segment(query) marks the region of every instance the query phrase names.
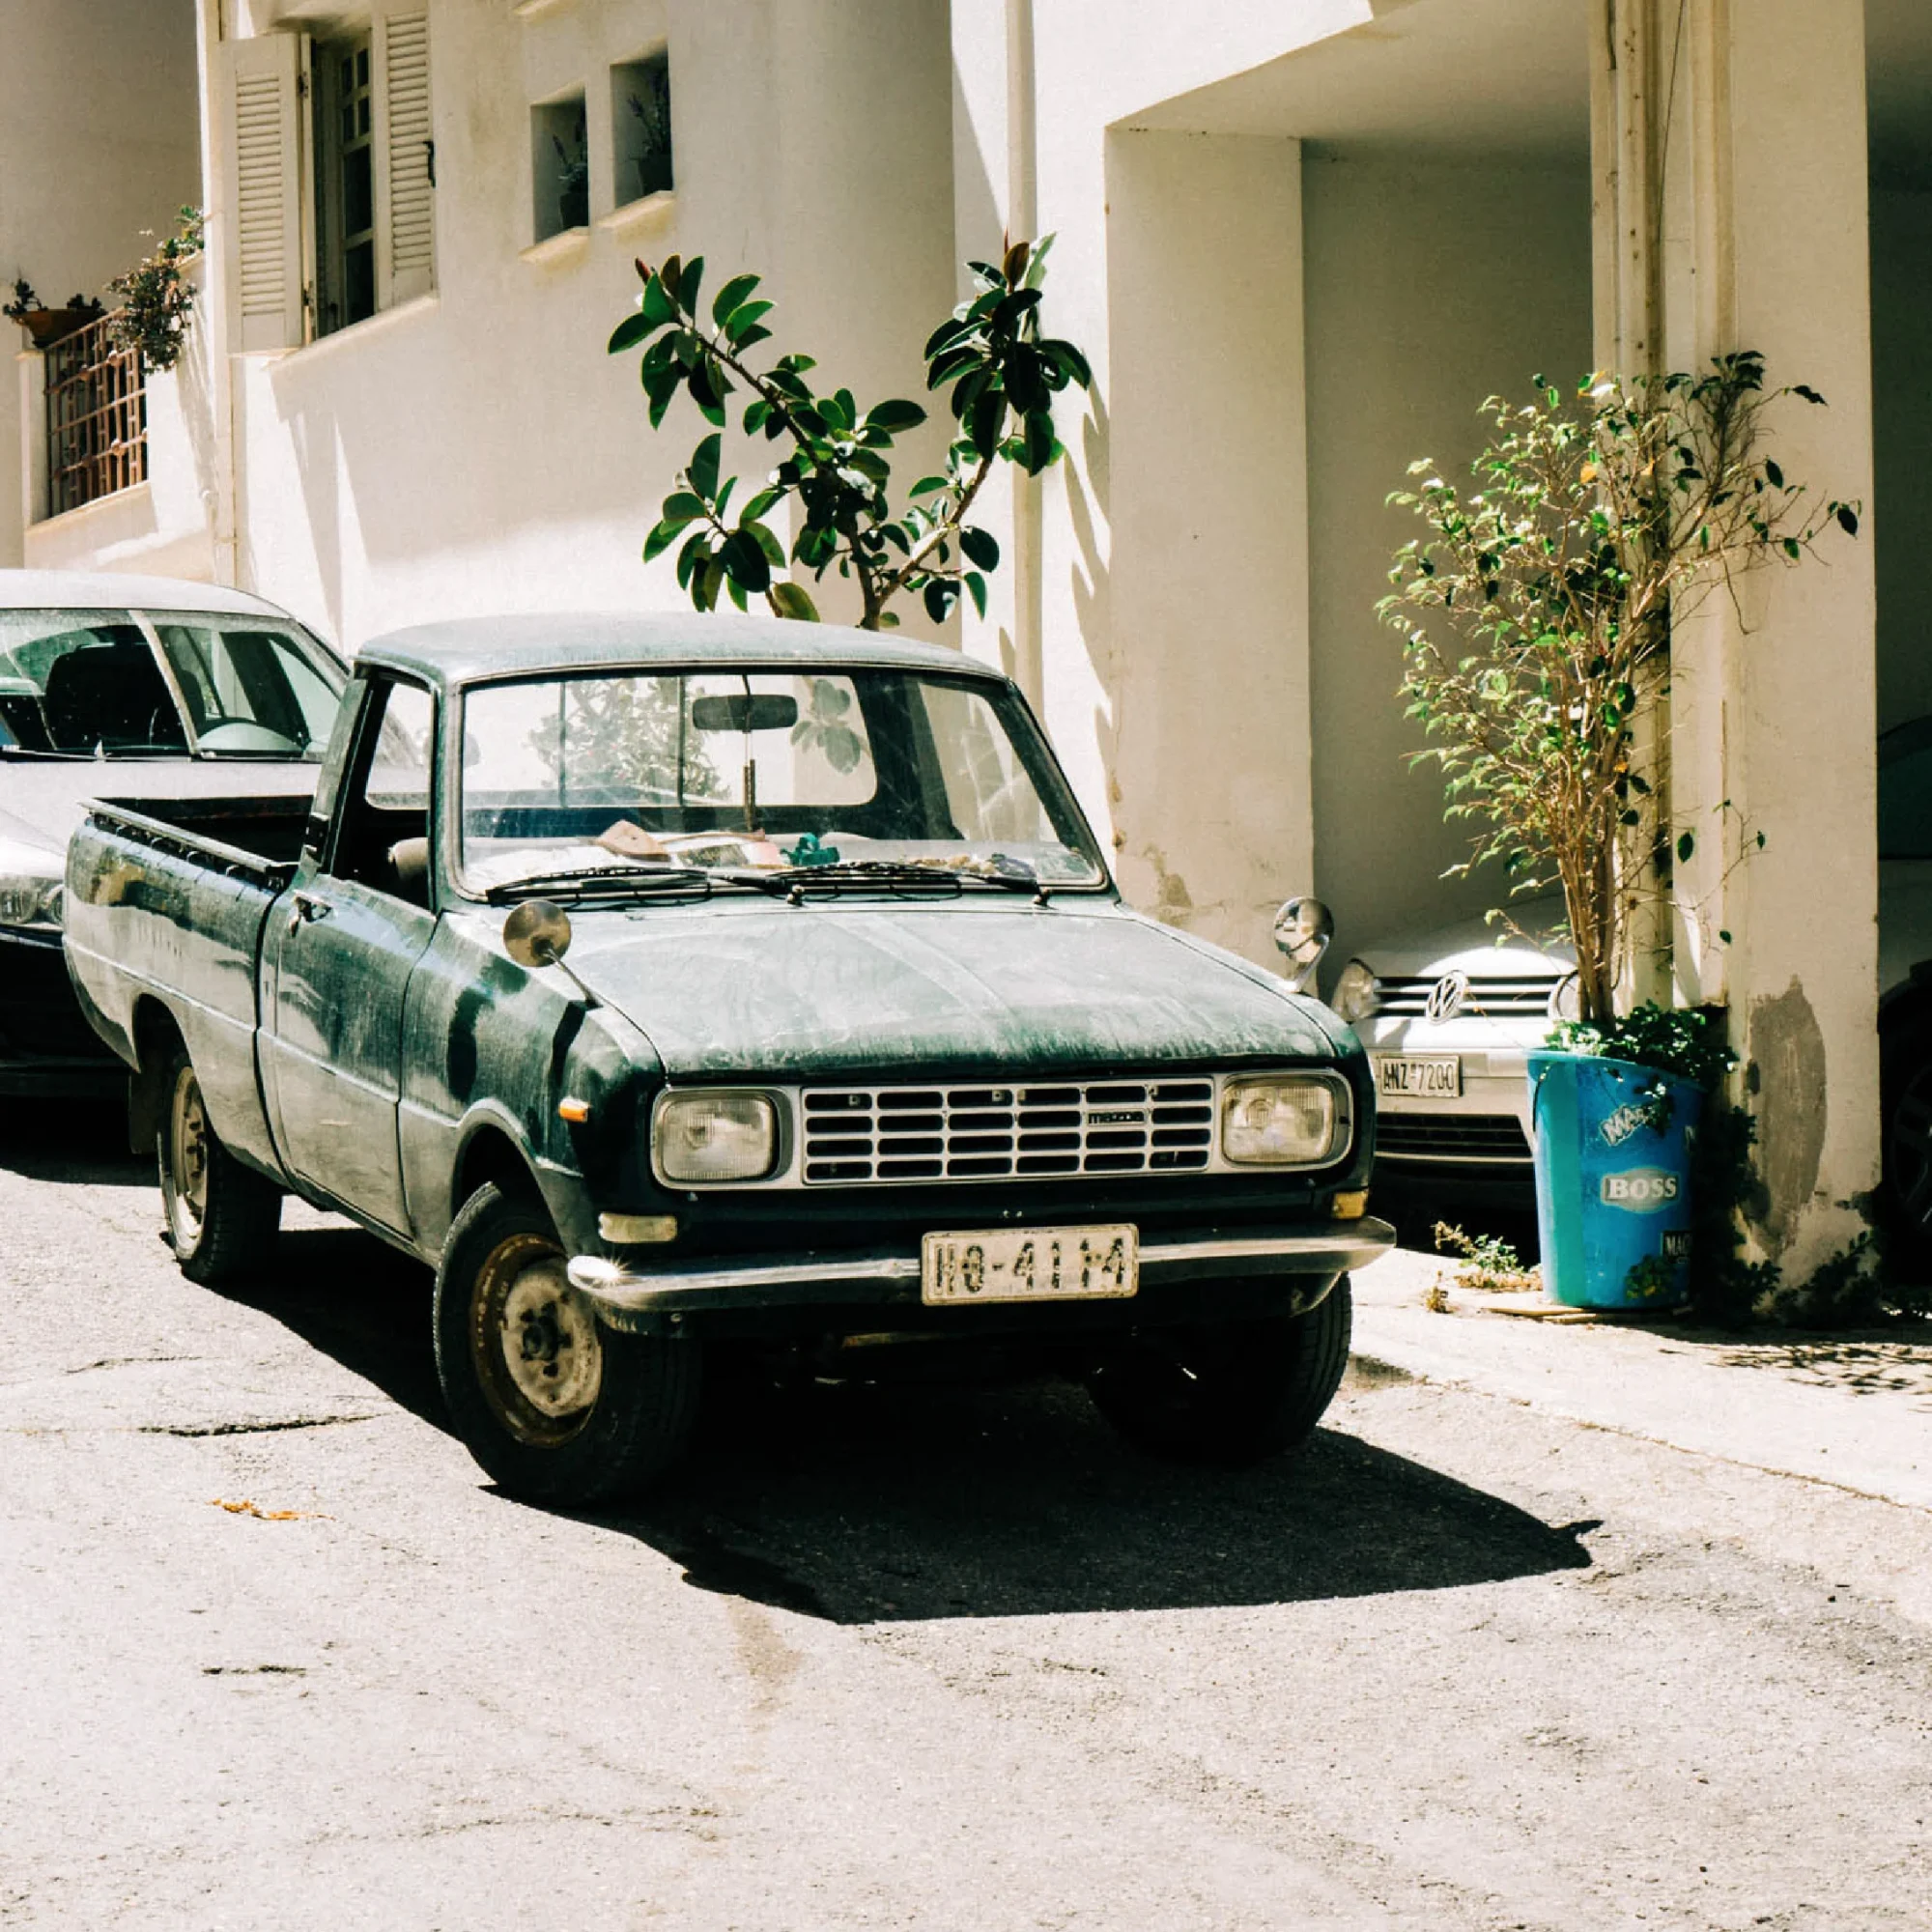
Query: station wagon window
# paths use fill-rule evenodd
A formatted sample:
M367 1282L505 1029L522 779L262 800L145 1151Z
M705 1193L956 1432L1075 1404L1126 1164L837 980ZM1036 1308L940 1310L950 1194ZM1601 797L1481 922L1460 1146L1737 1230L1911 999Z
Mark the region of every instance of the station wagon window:
M156 617L156 631L194 726L197 749L209 753L317 760L334 721L345 678L336 665L284 630L245 618Z
M0 754L79 757L185 756L316 761L331 722L345 674L328 655L294 628L245 616L158 615L150 620L130 611L43 610L0 611Z
M523 878L682 865L777 869L847 862L998 869L1063 884L1100 884L1105 872L1060 777L1020 708L1001 687L894 670L827 668L801 672L701 670L565 676L476 687L465 697L461 866L466 890L488 891Z

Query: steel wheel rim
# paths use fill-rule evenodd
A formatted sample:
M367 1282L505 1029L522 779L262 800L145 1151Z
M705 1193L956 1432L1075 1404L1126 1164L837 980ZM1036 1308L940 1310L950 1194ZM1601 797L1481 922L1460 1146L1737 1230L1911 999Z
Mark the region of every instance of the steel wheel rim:
M199 1241L207 1214L212 1144L199 1084L190 1066L181 1068L171 1098L168 1126L169 1215L177 1245L191 1250Z
M554 1448L576 1436L589 1423L601 1392L603 1360L601 1337L588 1304L567 1282L561 1250L544 1236L524 1233L501 1241L480 1268L471 1299L471 1350L479 1378L500 1421L517 1439L534 1447Z

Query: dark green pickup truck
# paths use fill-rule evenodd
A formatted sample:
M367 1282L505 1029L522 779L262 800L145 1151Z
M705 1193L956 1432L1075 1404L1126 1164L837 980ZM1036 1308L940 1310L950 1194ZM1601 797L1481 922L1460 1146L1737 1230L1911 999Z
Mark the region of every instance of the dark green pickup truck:
M910 1342L977 1344L1085 1378L1102 1411L1138 1444L1173 1454L1249 1459L1305 1437L1334 1393L1349 1343L1348 1273L1393 1238L1364 1212L1375 1102L1350 1031L1275 976L1126 910L1038 727L1009 681L953 652L801 623L690 617L498 619L401 632L361 652L312 799L99 800L70 849L66 947L93 1026L134 1069L136 1133L157 1146L168 1237L191 1279L266 1270L285 1191L342 1213L437 1267L436 1351L451 1413L483 1468L516 1492L568 1503L634 1488L667 1468L687 1441L705 1364L726 1350L799 1377L882 1374ZM1321 932L1306 904L1284 927L1292 957L1313 961Z

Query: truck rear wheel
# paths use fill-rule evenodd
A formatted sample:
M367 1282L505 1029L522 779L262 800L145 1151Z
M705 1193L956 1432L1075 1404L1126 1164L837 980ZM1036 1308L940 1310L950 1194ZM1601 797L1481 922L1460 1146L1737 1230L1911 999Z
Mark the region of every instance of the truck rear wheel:
M506 1491L535 1502L563 1505L593 1503L640 1489L670 1467L684 1451L696 1417L700 1377L699 1349L685 1341L625 1335L603 1327L564 1275L565 1257L547 1213L537 1200L487 1183L463 1208L451 1229L435 1283L435 1342L440 1379L458 1431L481 1467Z
M259 1272L270 1262L279 1229L282 1190L266 1177L243 1165L216 1137L208 1120L201 1087L185 1047L175 1046L162 1075L162 1103L156 1132L156 1151L167 1236L183 1273L196 1283L218 1284Z
M1350 1280L1344 1274L1320 1305L1301 1316L1230 1322L1148 1336L1094 1372L1087 1384L1097 1409L1128 1441L1144 1451L1177 1460L1243 1465L1302 1443L1314 1432L1340 1383L1348 1359L1352 1319Z

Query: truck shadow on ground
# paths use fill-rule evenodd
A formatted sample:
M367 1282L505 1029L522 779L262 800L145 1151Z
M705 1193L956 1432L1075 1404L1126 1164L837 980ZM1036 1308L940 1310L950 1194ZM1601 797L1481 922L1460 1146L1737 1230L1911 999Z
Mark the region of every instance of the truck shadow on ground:
M1510 1504L1335 1430L1322 1430L1300 1456L1248 1470L1179 1467L1138 1456L1118 1439L1076 1387L1061 1381L925 1380L769 1389L735 1382L713 1388L692 1460L661 1499L589 1517L677 1562L694 1587L842 1623L1241 1605L1467 1586L1588 1567L1583 1523L1552 1527ZM428 1271L352 1229L287 1231L273 1281L229 1290L437 1427L449 1428L432 1360Z

